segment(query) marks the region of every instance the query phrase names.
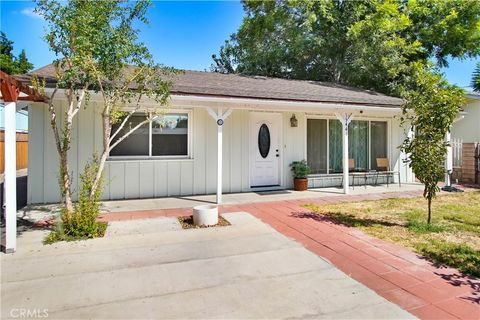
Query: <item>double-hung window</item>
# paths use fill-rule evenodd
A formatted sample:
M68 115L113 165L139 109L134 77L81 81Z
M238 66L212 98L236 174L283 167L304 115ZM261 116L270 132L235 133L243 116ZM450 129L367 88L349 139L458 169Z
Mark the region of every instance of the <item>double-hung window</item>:
M339 120L335 119L307 119L307 161L312 170L312 174L339 173L343 172L343 153L342 126ZM370 169L377 169L376 158L387 158L388 139L387 122L383 121L353 120L349 125L349 159L353 159L354 166L354 170L359 171L366 171Z
M190 156L190 131L191 119L189 112L181 112L177 113L170 113L159 116L152 121L141 126L134 131L109 152L111 157L188 157ZM146 119L145 114L133 114L128 121L115 138L117 139L121 137ZM120 125L121 121L112 127L112 132L116 132Z

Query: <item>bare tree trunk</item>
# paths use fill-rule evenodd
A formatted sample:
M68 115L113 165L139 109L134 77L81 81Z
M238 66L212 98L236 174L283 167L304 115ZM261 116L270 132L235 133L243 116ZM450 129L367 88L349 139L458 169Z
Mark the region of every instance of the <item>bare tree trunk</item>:
M57 124L57 116L55 108L53 104L53 100L57 91L56 88L49 100L50 123L54 135L55 143L59 157L59 162L60 166L59 171L59 182L62 199L62 201L65 205L66 210L69 212L73 212L73 206L70 187L71 185L71 180L68 163L68 153L70 138L71 126L70 117L66 114L64 127L62 131L63 135L61 137Z
M61 191L63 196L66 209L69 212L73 212L73 206L71 190L71 179L69 170L67 154L66 150L62 150L62 152L60 155L60 181Z
M103 140L103 149L98 165L98 170L95 177L92 187L90 197L92 200L96 191L99 186L103 173L104 167L110 151L110 139L111 131L110 116L108 112L108 108L107 105L102 113Z
M134 114L134 111L138 109L138 107L129 113L116 130L112 135L112 126L110 120L109 108L107 104L102 114L103 134L103 149L102 154L99 160L98 166L98 170L94 181L92 187L90 198L93 199L95 193L99 186L102 176L106 161L109 155L110 151L139 128L148 122L153 120L152 113L149 113L146 119L138 124L134 128L128 129L130 130L119 137L119 134L126 123L130 116ZM116 138L115 142L112 141Z
M431 205L432 199L430 198L426 199L428 200L428 216L427 223L430 224L431 222Z
M74 117L79 110L86 94L86 90L83 90L80 95L75 95L71 90L67 95L69 102L69 106L64 115L64 122L63 127L60 131L57 125L57 116L53 101L55 95L58 89L55 90L49 99L49 110L51 118L50 121L54 136L57 150L59 157L59 162L60 166L59 171L59 184L61 191L62 200L68 213L73 212L73 206L71 186L72 181L71 174L68 162L68 152L70 148L72 126Z

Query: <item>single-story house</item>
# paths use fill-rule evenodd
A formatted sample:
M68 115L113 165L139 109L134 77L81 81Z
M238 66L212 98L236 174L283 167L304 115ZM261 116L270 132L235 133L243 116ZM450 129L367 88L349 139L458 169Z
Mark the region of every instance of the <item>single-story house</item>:
M452 138L459 139L466 143L471 143L480 142L480 93L468 93L466 96L467 100L467 104L463 109L462 116L461 120L455 122L452 127L451 134Z
M342 173L351 170L365 171L377 169L377 158L388 159L391 170L398 171L402 182L413 182L412 172L404 162L405 156L398 148L407 133L400 125L401 99L369 91L329 83L193 71L186 71L175 77L167 114L161 121L168 124L163 128L156 120L142 127L112 150L106 165L104 199L128 199L211 194L258 191L292 188L293 180L289 165L293 161L306 159L312 170L309 183L310 188L341 186L347 176ZM54 143L47 106L43 103L31 102L29 106L30 157L29 161L28 202L32 204L58 202L60 195L58 184L58 158ZM102 99L93 93L88 107L78 113L74 126L73 141L70 151L71 168L74 178L72 189L79 190L79 175L93 151L100 152L102 143L101 110ZM47 87L54 86L54 68L50 64L31 73L47 79ZM67 102L60 94L56 94L55 103L60 109ZM343 149L343 137L347 133L348 147ZM348 185L343 188L348 193Z

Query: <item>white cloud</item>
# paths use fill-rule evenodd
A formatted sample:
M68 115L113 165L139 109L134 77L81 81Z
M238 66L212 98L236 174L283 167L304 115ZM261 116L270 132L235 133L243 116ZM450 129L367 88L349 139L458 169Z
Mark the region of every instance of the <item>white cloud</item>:
M26 16L36 18L43 19L43 17L39 14L34 11L34 8L25 8L21 10L20 13Z

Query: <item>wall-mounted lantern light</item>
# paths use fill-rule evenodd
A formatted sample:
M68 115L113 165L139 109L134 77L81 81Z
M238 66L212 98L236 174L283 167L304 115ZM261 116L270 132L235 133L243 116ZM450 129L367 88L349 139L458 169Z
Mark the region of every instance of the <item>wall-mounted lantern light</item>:
M291 127L298 127L298 120L296 118L295 114L292 114L292 118L291 116L290 121Z

